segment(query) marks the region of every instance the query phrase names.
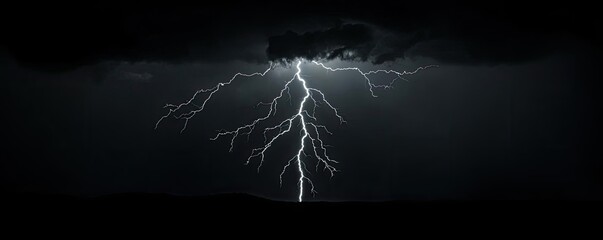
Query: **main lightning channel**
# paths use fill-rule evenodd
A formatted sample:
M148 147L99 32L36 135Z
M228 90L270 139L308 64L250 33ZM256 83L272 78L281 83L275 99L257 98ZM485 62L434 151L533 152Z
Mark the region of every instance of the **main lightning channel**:
M321 137L321 133L332 135L326 126L319 124L316 114L318 106L326 106L339 120L341 125L346 122L335 107L327 100L325 94L316 88L308 87L306 80L302 78L301 69L302 60L298 60L295 66L297 70L292 78L284 84L278 95L269 102L259 102L258 106L268 106L269 110L265 115L254 120L250 123L239 127L233 130L221 130L209 140L216 140L221 137L230 137L230 146L229 151L233 151L235 140L240 136L247 135L248 139L258 125L276 114L279 100L283 99L287 95L291 101L290 91L292 83L296 80L300 83L305 93L295 114L275 125L263 128L264 145L253 149L245 164L249 164L254 159L259 159L257 171L262 167L266 151L270 149L277 139L291 131L294 123L298 121L301 126L299 148L296 153L284 166L279 176L279 183L282 187L283 176L289 167L293 164L297 165L297 169L299 174L298 183L299 188L298 201L302 203L304 196L304 183L308 183L311 193L316 193L313 182L306 176L307 164L304 160L312 157L316 158L316 171L322 165L324 170L329 172L332 178L338 170L332 165L338 162L330 158L325 145ZM229 81L220 83L211 88L196 91L190 99L180 104L167 104L163 107L169 109L168 113L160 118L156 123L155 128L165 119L171 117L185 121L181 133L185 130L190 119L203 110L208 102L220 89L229 85L239 77L251 77L258 76L263 77L275 66L271 63L269 68L263 72L257 72L249 74L237 72ZM318 61L311 61L316 65L328 71L334 72L343 71L352 71L360 73L367 82L371 96L377 97L374 91L375 88L390 89L398 78L405 80L404 75L411 75L425 69L439 66L431 65L420 67L411 72L388 70L376 70L365 72L355 67L336 68L328 67ZM397 77L387 84L376 84L368 76L379 73L384 74L393 74ZM199 95L204 93L208 93L200 105L193 103ZM189 105L197 109L188 111L182 110ZM311 154L306 153L307 141L311 147Z
M307 86L305 80L301 76L301 69L300 67L301 61L298 61L297 66L296 64L297 71L296 75L298 80L301 82L303 87L306 94L302 100L298 111L297 115L300 119L303 132L303 135L300 141L300 148L296 157L298 165L298 170L300 174L299 183L298 182L300 190L298 197L298 201L302 203L303 191L304 193L303 184L303 180L306 178L302 167L301 155L305 147L304 142L308 135L308 131L306 125L304 117L302 113L304 110L304 105L306 101L310 95L310 91Z

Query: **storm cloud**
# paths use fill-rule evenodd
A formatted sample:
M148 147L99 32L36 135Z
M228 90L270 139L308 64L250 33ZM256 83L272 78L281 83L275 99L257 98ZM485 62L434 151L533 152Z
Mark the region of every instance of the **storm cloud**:
M248 62L289 61L298 58L312 59L369 61L377 65L399 59L423 57L445 64L482 65L513 64L532 60L582 44L599 45L600 31L595 25L595 14L576 6L555 5L543 6L523 6L510 2L486 5L463 3L429 3L386 1L372 1L370 5L340 1L304 1L295 6L276 1L269 1L262 4L234 1L226 1L210 5L189 5L167 4L130 5L103 1L79 6L62 7L58 4L32 7L23 5L9 6L0 19L5 33L0 43L0 50L4 49L21 64L36 69L52 71L64 71L104 61L153 62L166 62L170 63L193 62L243 61Z
M344 60L357 60L366 61L371 51L375 46L372 30L368 26L360 24L345 24L323 31L308 32L299 34L289 31L281 35L270 37L268 41L269 45L267 51L268 56L271 60L284 61L292 60L297 58L312 59L333 59L338 58Z
M601 33L591 22L592 15L571 7L550 5L546 6L523 6L519 8L513 3L492 6L453 4L427 6L420 3L410 3L398 4L391 2L375 3L380 7L374 10L368 5L366 12L348 12L338 15L349 24L319 30L296 33L289 32L269 38L268 57L272 60L292 60L299 57L310 59L334 59L367 61L378 64L401 59L424 57L446 64L473 65L490 65L522 63L542 58L550 54L562 52L581 44L598 45Z

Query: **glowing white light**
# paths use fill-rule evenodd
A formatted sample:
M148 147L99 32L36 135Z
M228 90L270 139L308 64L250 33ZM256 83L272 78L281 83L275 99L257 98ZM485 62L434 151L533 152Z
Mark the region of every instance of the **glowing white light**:
M336 109L326 98L324 93L315 88L308 87L306 80L302 78L301 67L302 61L298 60L296 66L297 70L293 77L285 83L279 94L268 103L261 102L257 105L266 105L270 107L267 114L254 120L250 123L229 131L224 130L217 133L211 140L215 140L224 136L231 136L229 152L233 150L236 138L242 135L250 135L258 124L276 114L278 103L283 97L285 92L289 95L291 84L296 80L300 82L305 94L301 101L295 114L273 126L264 128L263 132L264 140L264 145L253 149L246 162L248 165L253 158L259 158L258 172L264 161L264 157L266 152L278 138L290 132L295 121L299 119L301 130L300 146L296 154L284 166L279 176L279 182L282 187L282 176L294 160L299 174L298 183L299 188L298 201L302 202L304 191L304 181L309 184L311 193L316 193L313 182L306 176L307 168L302 156L313 156L317 159L316 164L316 170L322 164L324 169L329 171L331 178L337 170L332 164L338 163L327 155L326 145L322 141L320 132L332 134L326 126L318 124L318 120L315 114L319 102L325 103L342 124L346 122ZM245 77L264 76L275 66L271 63L269 68L263 72L258 72L249 74L237 73L227 82L219 83L212 88L199 90L187 101L177 105L173 104L167 104L163 107L169 109L168 113L160 118L156 123L155 128L166 118L171 117L184 120L185 122L181 132L185 130L190 119L200 112L204 110L207 103L221 88L229 85L238 77ZM360 73L367 82L371 96L376 97L373 88L382 88L386 89L392 87L397 79L404 79L403 76L414 74L421 70L432 67L438 67L434 65L420 67L410 72L400 72L392 70L377 70L366 72L354 67L340 68L332 68L315 61L311 62L331 72L344 71L354 71ZM378 73L395 74L396 78L387 84L381 85L373 83L369 76ZM208 93L206 97L202 100L202 104L198 105L192 102L202 93ZM180 114L176 113L186 106L193 106L197 109ZM308 155L305 151L307 147L305 143L308 139L311 145L312 155ZM266 134L277 132L269 141ZM307 107L309 98L311 102L311 108Z

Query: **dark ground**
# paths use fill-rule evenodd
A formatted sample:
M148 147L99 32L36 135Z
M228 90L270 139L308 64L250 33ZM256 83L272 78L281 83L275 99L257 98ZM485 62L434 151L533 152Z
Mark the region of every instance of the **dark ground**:
M302 203L273 201L244 194L228 194L205 197L177 196L164 194L128 193L88 198L61 195L15 194L4 197L2 218L7 219L6 223L20 226L41 225L81 226L85 228L109 227L116 226L129 228L135 226L146 227L160 225L162 229L172 224L180 227L187 226L208 230L217 230L212 227L244 228L257 227L263 231L282 227L288 229L298 224L305 225L304 229L315 226L322 231L329 228L335 233L353 226L376 226L396 231L400 228L412 228L419 225L423 228L433 226L432 230L454 228L459 232L468 227L472 228L471 232L494 229L506 232L512 229L525 228L534 231L538 229L549 229L566 230L571 226L578 226L582 229L596 229L603 209L598 201L400 201L378 202L314 202Z

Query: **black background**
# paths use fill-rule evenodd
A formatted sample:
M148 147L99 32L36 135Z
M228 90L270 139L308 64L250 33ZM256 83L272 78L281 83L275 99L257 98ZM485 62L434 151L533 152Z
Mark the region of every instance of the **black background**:
M310 65L303 65L310 83L324 90L350 123L339 126L334 119L326 119L336 134L328 139L332 156L340 161L341 172L331 179L323 171L313 174L319 194L309 201L395 201L379 206L383 209L446 209L451 215L455 208L476 212L511 203L532 209L534 202L499 202L505 200L585 201L603 199L600 114L600 29L595 6L581 3L528 4L523 2L418 2L384 1L356 2L331 1L190 3L186 4L151 2L129 3L105 1L81 3L29 3L9 4L1 10L0 75L3 85L3 145L0 177L3 194L26 208L36 205L49 209L56 204L129 208L128 200L163 205L205 206L232 206L230 202L250 202L250 208L274 204L243 195L214 196L223 193L244 193L274 200L292 201L297 196L293 171L281 189L278 184L278 172L293 150L286 138L267 158L267 165L257 174L256 163L243 166L254 141L237 143L233 152L228 154L228 140L208 141L216 129L233 128L258 116L260 110L252 108L258 102L273 97L283 80L290 79L293 69L281 66L266 77L244 80L215 99L205 114L192 119L187 130L180 135L181 121L167 121L154 131L155 121L164 114L163 104L183 101L197 89L212 86L237 72L264 71L269 60L287 62L297 55L317 59L334 66L359 66L365 69L389 68L410 70L419 65L436 64L441 66L397 83L395 89L379 92L380 98L371 98L362 79L352 73L328 74ZM346 61L325 51L324 46L345 46L358 53L380 40L380 49ZM340 212L374 205L340 205ZM574 210L576 202L547 203ZM383 31L387 37L373 39L362 36ZM361 24L360 30L349 31L341 26ZM300 206L316 210L313 204Z

